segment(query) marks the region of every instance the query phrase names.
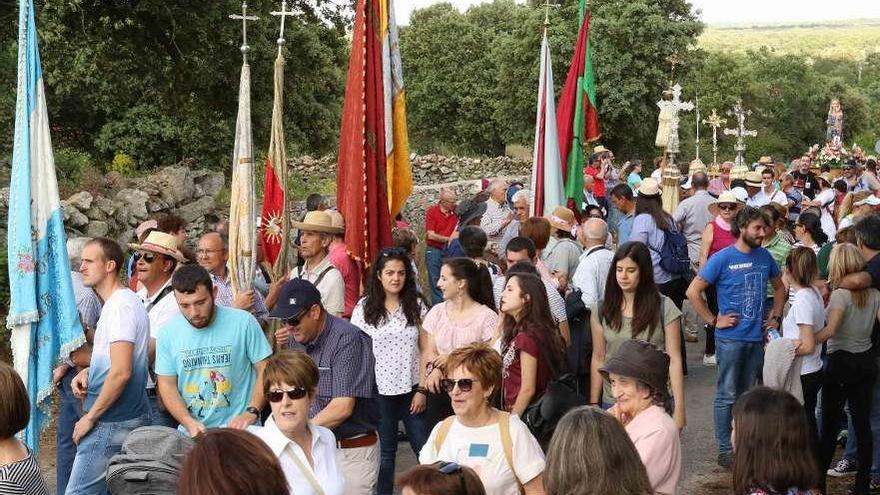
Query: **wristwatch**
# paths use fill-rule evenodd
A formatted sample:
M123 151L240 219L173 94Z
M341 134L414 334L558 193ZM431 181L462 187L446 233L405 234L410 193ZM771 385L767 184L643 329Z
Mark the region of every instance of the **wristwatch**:
M244 411L252 414L256 417L260 417L260 412L256 407L252 406L248 406Z

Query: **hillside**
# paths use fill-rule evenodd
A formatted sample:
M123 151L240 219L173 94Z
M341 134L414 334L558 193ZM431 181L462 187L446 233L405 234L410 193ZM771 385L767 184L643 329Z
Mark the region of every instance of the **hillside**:
M700 47L712 51L738 51L755 50L765 47L774 52L806 55L819 58L843 58L853 60L863 59L867 55L880 52L880 19L860 19L862 20L838 21L820 23L744 25L711 25L706 27L698 42Z

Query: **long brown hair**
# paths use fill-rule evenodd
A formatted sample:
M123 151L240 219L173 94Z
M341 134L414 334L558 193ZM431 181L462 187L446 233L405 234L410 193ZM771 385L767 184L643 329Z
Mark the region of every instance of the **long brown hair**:
M559 422L547 451L544 481L546 493L554 495L645 495L653 493L646 470L632 441L621 424L609 414L596 407L582 406L569 411Z
M21 378L12 366L0 361L0 396L2 400L0 404L0 441L10 438L26 427L30 418L30 404L27 390Z
M672 216L662 209L661 195L648 196L641 194L635 198L636 207L635 212L636 215L647 214L651 217L655 224L656 228L665 232L669 230L673 222Z
M733 488L736 495L743 495L758 489L770 492L783 491L793 487L803 490L817 489L820 481L820 473L815 454L811 431L804 407L789 393L764 387L757 387L739 397L733 409L735 450L732 467Z
M463 465L459 465L460 470L449 474L445 474L439 470L446 464L441 462L428 465L418 465L411 468L399 476L397 480L397 485L401 490L408 486L414 493L423 494L466 495L485 495L485 490L480 479L472 469Z
M276 457L264 442L252 434L245 431L228 428L209 429L205 434L196 439L196 445L184 461L178 486L178 495L290 495L286 478Z
M621 329L623 317L621 307L624 299L623 292L617 281L616 274L617 265L623 259L628 258L635 262L639 269L639 279L634 300L638 302L633 309L633 316L631 324L633 338L637 338L642 332L647 332L646 340L650 340L655 330L662 323L661 306L661 296L655 284L653 274L653 264L647 247L642 242L627 242L617 249L607 276L605 296L600 308L600 320L606 322L611 329L617 332Z
M522 315L519 321L509 314L503 313L502 326L502 356L518 334L526 333L536 340L541 350L542 358L547 360L551 370L561 372L566 363L566 357L565 346L551 313L544 283L538 276L524 273L517 273L508 276L507 282L516 279L521 292L525 299Z

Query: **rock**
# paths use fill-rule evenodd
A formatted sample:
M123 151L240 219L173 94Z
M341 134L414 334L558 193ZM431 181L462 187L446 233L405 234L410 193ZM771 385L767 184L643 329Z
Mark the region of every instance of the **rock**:
M91 208L82 212L91 220L105 221L108 217L101 209L97 208Z
M92 209L97 210L101 213L106 217L114 216L118 210L118 206L111 200L103 196L98 196L93 202Z
M88 223L86 227L85 233L87 237L102 237L106 236L109 232L109 228L106 222L100 221L93 221Z
M194 196L209 196L213 197L220 193L225 185L225 178L223 174L205 170L203 175L194 177Z
M146 192L135 189L123 189L118 192L116 196L117 202L121 203L120 214L121 218L128 218L129 223L132 224L146 219L148 215L147 202L150 198Z
M70 196L65 202L70 205L81 211L85 211L90 208L93 200L93 195L86 191L81 191Z
M187 222L193 222L214 210L215 205L214 198L210 196L204 196L190 203L180 206L177 210L177 214Z
M73 227L81 227L87 225L89 222L89 218L77 209L71 205L67 205L69 206L63 207L64 219L65 225L69 225Z
M194 194L194 187L193 180L188 169L184 167L173 166L163 168L149 178L148 182L154 186L159 192L159 198L163 200L169 205L173 207L190 200Z
M10 191L8 187L3 187L5 188L0 189L0 210L7 211Z

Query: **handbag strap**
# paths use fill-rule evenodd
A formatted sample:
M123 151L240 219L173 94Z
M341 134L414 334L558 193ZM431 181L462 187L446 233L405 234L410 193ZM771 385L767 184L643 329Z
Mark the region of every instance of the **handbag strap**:
M301 473L305 476L315 493L319 495L325 495L324 491L311 468L305 465L300 457L292 451L292 448L289 444L286 449L287 455L289 455L297 466Z

